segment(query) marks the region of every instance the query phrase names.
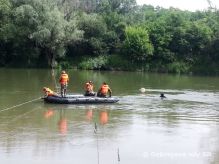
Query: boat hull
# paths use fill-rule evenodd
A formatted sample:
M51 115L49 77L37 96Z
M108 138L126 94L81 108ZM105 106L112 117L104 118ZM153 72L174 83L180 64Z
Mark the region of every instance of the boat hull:
M61 104L98 104L111 103L115 103L119 101L119 99L118 98L110 97L103 98L101 97L97 97L93 96L93 97L88 96L84 96L80 95L82 96L69 96L65 97L55 96L49 96L45 98L44 97L44 101L48 103Z

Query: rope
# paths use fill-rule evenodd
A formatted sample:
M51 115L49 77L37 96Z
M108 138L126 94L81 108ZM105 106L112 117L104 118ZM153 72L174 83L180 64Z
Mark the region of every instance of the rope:
M6 111L20 106L24 105L28 103L30 103L37 100L41 99L41 97L34 99L20 104L12 106L13 107L10 107L0 110L0 113L4 111Z
M39 108L34 108L36 109L33 109L29 111L17 116L13 119L9 121L2 125L6 125L7 125L13 122L19 120L17 119L24 117L22 116L26 116L26 115L31 113L37 109ZM1 125L3 124L0 124Z
M16 118L10 121L5 124L0 124L2 126L3 125L7 125L19 119L20 118L24 117L22 116L26 116L26 115L31 113L37 109L39 108L36 108L32 110L22 114L16 117L14 117ZM1 136L0 139L6 139L9 137L5 135L3 136ZM17 134L14 134L12 135L9 136L12 137L16 135ZM9 133L13 130L11 130L7 133Z

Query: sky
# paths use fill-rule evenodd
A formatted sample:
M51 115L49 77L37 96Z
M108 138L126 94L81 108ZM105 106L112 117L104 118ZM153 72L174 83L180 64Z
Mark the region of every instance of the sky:
M191 11L207 9L209 6L207 0L136 0L137 2L137 4L141 5L145 4L155 6L160 6L164 8L169 8L170 6L176 8L178 8L182 10L187 10ZM219 8L219 0L211 0L213 6L217 6L215 7Z

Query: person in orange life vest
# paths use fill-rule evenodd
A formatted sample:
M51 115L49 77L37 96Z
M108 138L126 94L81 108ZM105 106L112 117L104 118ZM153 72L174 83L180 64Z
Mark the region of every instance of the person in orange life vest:
M66 96L67 87L69 80L68 74L64 71L62 71L61 74L59 81L61 86L61 96L64 97Z
M112 93L112 91L108 85L107 86L106 82L103 82L103 83L99 90L98 91L97 96L100 97L106 97L109 92L109 97L111 97Z
M95 96L95 92L93 90L94 87L92 81L90 81L86 83L84 89L85 89L85 93L84 96Z
M57 93L56 93L49 88L45 87L44 86L43 90L45 94L45 97L52 96L57 96Z

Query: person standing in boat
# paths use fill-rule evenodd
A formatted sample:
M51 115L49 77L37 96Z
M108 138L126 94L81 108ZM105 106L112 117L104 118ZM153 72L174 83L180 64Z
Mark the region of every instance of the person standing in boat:
M109 86L108 86L106 82L103 82L103 83L98 91L97 96L100 97L107 97L108 93L110 98L112 94L112 91Z
M69 80L68 74L64 71L62 71L61 74L59 81L61 86L61 96L64 97L66 96L67 88L67 87Z
M93 83L94 82L90 81L86 83L85 86L85 92L84 96L95 96L95 92L93 91L94 85L93 87Z

